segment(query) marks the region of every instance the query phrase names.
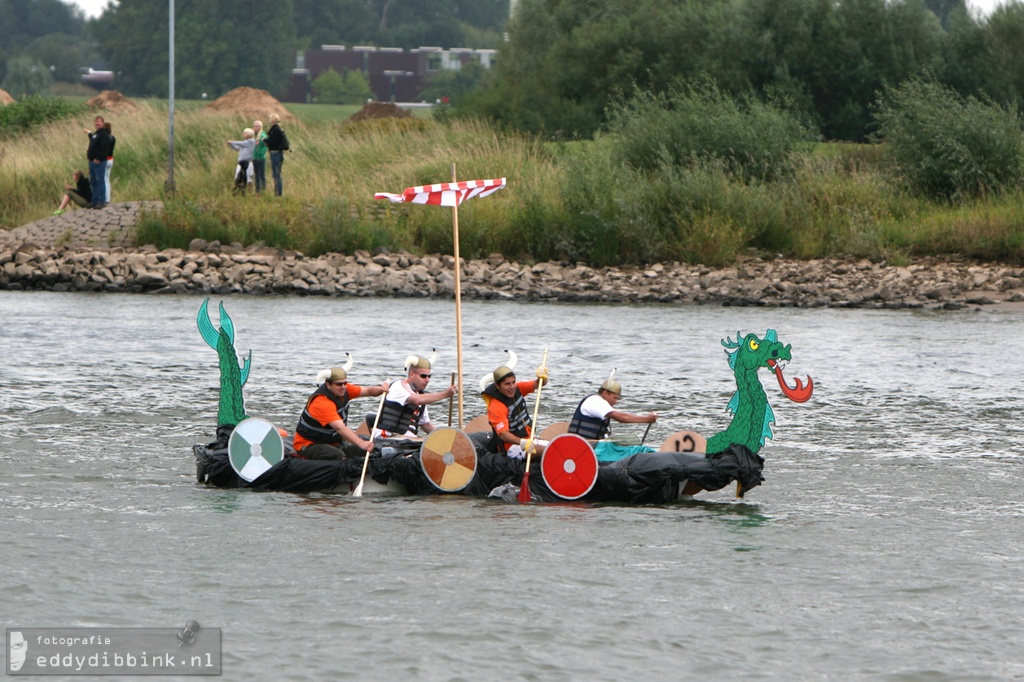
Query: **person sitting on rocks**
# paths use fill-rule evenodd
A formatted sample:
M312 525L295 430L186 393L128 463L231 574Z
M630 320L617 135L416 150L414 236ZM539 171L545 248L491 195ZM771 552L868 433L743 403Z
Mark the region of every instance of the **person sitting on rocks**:
M298 458L325 460L339 460L348 457L357 457L373 450L373 441L361 439L346 423L351 400L358 397L381 396L391 387L386 382L372 386L360 386L349 382L347 371L351 366L351 358L345 367L336 367L321 371L317 377L319 386L310 396L301 414L295 431L293 444Z
M644 416L616 410L615 406L621 397L622 388L619 382L614 379L615 370L613 370L606 381L601 385L597 393L585 397L578 405L570 422L567 432L578 435L589 440L599 440L607 438L610 434L610 423L612 419L622 423L655 423L658 417L657 413L651 412Z
M73 180L75 184L65 186L65 193L58 208L52 215L60 215L64 213L72 201L77 206L85 208L90 206L92 202L92 194L90 182L83 172L76 169L73 173Z
M249 177L249 167L254 155L256 142L254 138L254 130L246 127L243 131L243 139L238 141L227 141L228 146L234 149L238 152L237 164L234 180L234 187L236 192L244 195Z
M536 369L536 380L517 382L513 367L503 365L494 370L491 376L493 382L482 388L482 395L487 406L487 419L507 455L512 458L523 458L531 451L542 456L547 443L537 442L533 437L529 411L524 396L537 390L540 386L548 384L548 370L543 364Z
M458 385L454 384L441 391L430 393L424 392L432 375L431 370L433 358L429 359L417 356L409 356L406 360L405 365L407 376L406 380L393 382L384 401L377 427L373 434L374 437L415 439L419 437L419 429L428 435L435 428L430 420L427 405L451 398L458 394Z

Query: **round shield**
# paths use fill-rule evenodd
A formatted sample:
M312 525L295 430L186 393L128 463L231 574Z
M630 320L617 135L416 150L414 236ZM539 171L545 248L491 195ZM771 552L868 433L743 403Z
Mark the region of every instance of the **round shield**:
M248 418L239 423L234 429L229 439L228 447L229 459L232 467L239 476L247 482L251 482L284 458L284 447L282 438L277 429L268 421L257 418Z
M423 472L437 488L445 492L455 492L463 489L471 482L476 472L477 460L476 450L470 438L463 431L452 428L438 428L431 432L424 441L420 450L420 461Z
M706 439L698 433L690 431L679 431L669 436L662 444L659 450L661 452L696 452L701 453L705 452L706 444Z
M544 452L541 466L543 478L548 487L561 498L571 500L577 499L590 492L597 480L598 462L592 447L585 439L575 434L564 434L555 437L548 445Z

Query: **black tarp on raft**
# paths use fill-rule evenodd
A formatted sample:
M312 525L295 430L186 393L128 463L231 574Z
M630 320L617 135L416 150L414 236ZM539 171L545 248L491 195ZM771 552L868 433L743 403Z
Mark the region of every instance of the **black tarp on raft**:
M671 502L679 497L680 483L690 481L709 491L719 490L738 479L744 494L761 484L764 459L743 446L735 445L725 451L711 454L668 452L642 453L599 467L595 487L580 501L655 504ZM263 491L307 492L324 491L346 492L360 480L363 463L362 456L334 462L285 457L250 484L236 475L229 462L227 448L231 427L220 427L215 442L192 446L199 468L200 480L219 487L244 488ZM403 485L409 495L442 494L423 473L419 460L419 444L406 441L385 441L371 454L366 475L382 485L392 481ZM490 434L471 434L478 453L476 474L468 486L457 494L487 498L496 489L509 485L520 486L525 470L525 462L490 450ZM539 461L534 461L529 480L531 494L536 501L562 502L544 483Z

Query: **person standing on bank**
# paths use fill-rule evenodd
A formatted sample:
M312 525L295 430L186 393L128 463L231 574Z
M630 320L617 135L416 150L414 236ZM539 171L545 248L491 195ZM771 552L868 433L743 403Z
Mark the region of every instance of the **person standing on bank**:
M576 434L586 439L595 441L607 438L610 434L610 423L612 419L621 423L655 423L658 417L657 413L651 412L644 416L616 410L615 406L620 399L622 390L620 383L614 379L615 371L613 369L607 380L602 384L597 393L585 397L578 405L568 427L568 433Z
M254 174L255 193L260 194L266 186L265 175L265 163L268 150L266 145L267 133L262 130L263 126L261 121L255 120L252 127L255 135L255 146L252 163Z
M106 186L105 182L108 156L110 158L112 151L109 131L105 128L105 122L102 116L96 116L94 120L94 132L84 129L90 140L87 153L90 183L92 190L91 208L102 208L106 203Z
M234 182L235 191L240 194L244 195L247 187L249 167L253 157L255 147L254 132L250 127L243 130L243 140L227 140L227 145L238 152L237 162L235 171Z
M358 456L373 450L372 440L363 440L346 424L351 400L358 397L381 396L391 387L386 382L372 386L359 386L349 382L347 372L351 367L351 356L345 366L321 371L316 378L321 385L311 394L300 416L294 435L294 445L297 457L308 459L327 460L338 460Z
M111 172L114 161L114 151L116 143L116 139L112 132L112 127L110 122L105 121L104 126L110 137L110 147L109 154L106 161L105 180L106 195L105 196L105 203L110 203L112 195Z
M270 158L275 194L280 197L283 192L282 169L284 151L290 147L285 134L280 125L280 117L276 112L270 114L268 120L270 125L265 142Z

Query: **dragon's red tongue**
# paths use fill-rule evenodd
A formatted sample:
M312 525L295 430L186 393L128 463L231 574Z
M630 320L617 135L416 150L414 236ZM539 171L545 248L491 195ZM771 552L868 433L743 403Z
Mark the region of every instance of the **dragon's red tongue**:
M788 398L795 402L801 403L809 400L813 392L813 380L810 376L807 379L808 384L804 387L800 378L794 378L795 384L795 388L791 388L786 384L781 367L773 366L779 384L782 391Z

